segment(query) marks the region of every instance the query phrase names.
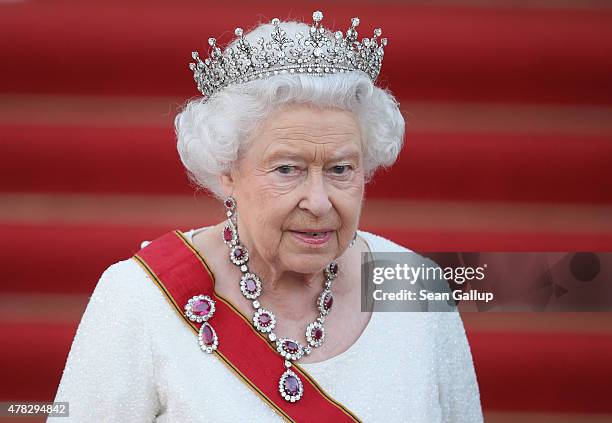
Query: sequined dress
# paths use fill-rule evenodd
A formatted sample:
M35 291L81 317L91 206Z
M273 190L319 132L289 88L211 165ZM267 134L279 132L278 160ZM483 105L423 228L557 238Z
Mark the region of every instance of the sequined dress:
M69 402L70 418L50 418L46 421L69 422L279 422L283 420L214 356L205 354L200 350L193 333L170 305L161 292L134 260L128 259L113 264L102 274L80 323L71 348L55 400ZM365 422L482 422L479 392L471 355L460 316L455 312L391 313L375 312L358 340L345 352L322 362L301 364L323 389ZM373 251L405 251L404 247L371 233L358 231ZM184 232L188 239L206 227Z

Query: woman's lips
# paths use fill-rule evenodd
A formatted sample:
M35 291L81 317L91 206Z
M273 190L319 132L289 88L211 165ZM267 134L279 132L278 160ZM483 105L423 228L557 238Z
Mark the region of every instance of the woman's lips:
M317 232L316 235L312 232L306 232L290 231L296 239L302 242L312 245L321 245L327 243L331 238L333 231Z

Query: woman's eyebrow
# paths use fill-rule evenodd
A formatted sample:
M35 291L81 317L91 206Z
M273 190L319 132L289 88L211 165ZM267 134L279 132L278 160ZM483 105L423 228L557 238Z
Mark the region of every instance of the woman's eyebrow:
M360 159L361 155L360 151L356 149L350 148L352 149L341 150L337 152L332 153L331 158L330 156L330 161L334 161L346 159L347 160L354 160L358 161Z
M294 150L286 148L275 149L268 153L264 154L263 161L268 162L272 162L277 160L286 159L299 161L300 160L304 160L304 158L301 154Z
M308 161L308 159L301 153L288 147L282 147L273 150L263 156L263 161L268 163L280 160ZM353 148L342 148L330 154L326 161L330 162L342 160L350 160L359 161L361 156L360 150Z

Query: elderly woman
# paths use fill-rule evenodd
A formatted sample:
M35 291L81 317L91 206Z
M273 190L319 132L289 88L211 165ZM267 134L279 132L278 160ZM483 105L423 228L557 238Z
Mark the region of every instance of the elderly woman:
M357 17L346 33L329 31L321 25L322 13L314 12L312 25L274 20L248 33L236 28L237 39L223 52L211 38L211 56L202 62L195 52L191 69L202 96L189 102L175 119L179 155L193 181L220 199L228 218L214 226L167 234L144 246L134 257L109 266L99 281L76 334L55 401L67 401L73 421L160 422L310 421L477 422L482 420L477 382L462 323L457 313L375 313L361 310L360 275L362 253L409 250L377 235L358 230L365 184L379 167L393 164L402 146L404 122L393 95L373 85L380 69L386 39L379 40L380 30L369 40L357 41Z

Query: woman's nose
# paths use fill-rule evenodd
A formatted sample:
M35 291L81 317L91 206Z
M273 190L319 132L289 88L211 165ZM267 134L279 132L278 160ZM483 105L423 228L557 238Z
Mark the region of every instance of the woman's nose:
M329 193L322 174L319 172L311 172L308 176L304 184L304 193L299 205L302 209L310 211L314 215L318 217L323 216L333 207L329 197Z

